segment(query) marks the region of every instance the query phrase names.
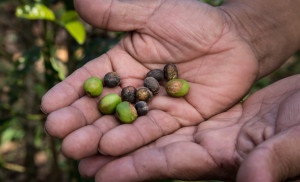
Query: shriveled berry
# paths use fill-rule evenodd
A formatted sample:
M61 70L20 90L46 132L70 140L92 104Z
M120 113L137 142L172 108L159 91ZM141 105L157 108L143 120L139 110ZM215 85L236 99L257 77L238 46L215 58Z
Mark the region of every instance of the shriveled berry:
M158 81L153 77L147 77L144 81L144 86L148 88L153 94L157 94L159 92L160 86Z
M131 86L126 86L128 87L124 87L121 92L121 96L123 101L127 101L131 103L134 103L136 100L136 95L137 89L135 87Z
M138 101L135 105L136 111L137 109L138 116L142 116L147 114L149 110L148 104L144 101Z
M167 82L165 87L167 94L173 97L182 97L188 94L190 87L189 83L186 80L182 79L173 79Z
M135 120L137 119L138 115L136 110L134 106L130 103L126 101L124 101L117 105L116 112L116 116L121 122L126 123L131 123Z
M152 77L154 78L159 82L164 80L164 74L162 70L160 69L152 69L154 70L150 70L146 75L148 77Z
M175 64L169 63L165 65L164 68L164 77L167 81L178 78L178 70Z
M136 99L139 101L145 101L147 102L153 97L153 93L146 87L141 87L137 89L136 95Z
M84 90L87 95L91 97L96 97L100 95L102 93L103 89L102 79L99 78L95 76L92 76L85 80L84 84L83 85Z
M110 72L106 74L105 75L103 79L104 82L104 86L111 88L118 86L120 83L120 76L115 72Z
M122 101L120 96L117 94L113 93L105 95L102 99L101 97L101 101L100 99L98 106L99 111L103 114L113 114L115 111L118 104Z

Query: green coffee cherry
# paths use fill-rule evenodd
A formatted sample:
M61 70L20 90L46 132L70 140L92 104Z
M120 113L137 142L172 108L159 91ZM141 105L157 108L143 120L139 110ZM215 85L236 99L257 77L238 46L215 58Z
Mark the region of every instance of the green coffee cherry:
M99 78L95 76L93 76L91 77L86 80L85 81L83 85L84 90L87 95L91 97L96 97L100 95L102 93L103 89L102 79Z
M169 81L166 84L165 88L168 95L172 97L182 97L188 94L190 87L189 83L186 80L182 79L173 79Z
M116 108L118 104L122 101L120 96L117 94L116 94L113 93L109 94L103 97L99 102L98 107L99 111L103 114L111 114L115 113Z
M138 116L137 112L135 108L132 104L127 101L124 101L117 105L116 110L116 115L119 120L123 123L132 123Z

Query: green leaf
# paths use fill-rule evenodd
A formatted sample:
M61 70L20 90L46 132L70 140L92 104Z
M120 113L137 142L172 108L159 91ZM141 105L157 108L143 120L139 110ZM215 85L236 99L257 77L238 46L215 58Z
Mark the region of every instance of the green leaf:
M1 144L5 143L6 142L11 141L15 139L20 139L24 136L24 132L22 130L14 128L8 128L4 131L3 132L1 138Z
M68 11L64 13L59 23L64 27L77 42L78 44L82 44L85 42L86 36L86 32L83 25L80 20L78 15L77 12L73 11Z
M33 20L40 19L53 21L55 20L55 16L52 10L45 6L46 5L40 4L35 4L31 5L27 4L26 5L20 6L17 7L16 12L16 16L20 18L24 18L26 19Z
M61 80L65 79L65 78L67 74L67 69L65 65L60 61L54 58L50 58L51 65L56 72L57 70L58 76Z

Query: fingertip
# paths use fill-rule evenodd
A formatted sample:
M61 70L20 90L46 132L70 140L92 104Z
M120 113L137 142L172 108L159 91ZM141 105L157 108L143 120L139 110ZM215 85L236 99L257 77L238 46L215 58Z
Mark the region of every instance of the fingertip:
M53 109L51 109L51 103L49 103L48 94L49 90L45 95L44 94L41 100L40 110L45 114L49 114Z
M89 156L97 154L98 144L102 135L98 128L97 128L92 125L88 125L75 131L71 133L63 140L62 147L62 151L64 155L70 158L78 160Z
M45 125L45 129L49 135L60 138L63 138L70 133L75 130L85 125L86 123L85 118L81 115L79 111L72 107L67 107L53 112L48 115Z
M48 135L62 139L65 135L66 131L65 133L65 128L58 124L59 120L57 120L55 114L53 115L54 114L49 114L45 123L45 125L44 129Z

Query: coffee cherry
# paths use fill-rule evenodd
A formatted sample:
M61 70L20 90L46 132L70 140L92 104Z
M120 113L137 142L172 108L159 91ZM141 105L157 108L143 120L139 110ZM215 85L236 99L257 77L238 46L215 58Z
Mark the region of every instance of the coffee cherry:
M153 93L146 87L141 87L137 89L136 95L136 99L139 101L143 101L147 102L153 97Z
M107 73L104 77L103 82L104 80L104 86L111 88L118 86L120 83L120 76L115 72L111 72Z
M103 114L112 114L114 113L117 106L122 101L120 96L118 94L110 93L112 94L108 94L102 98L101 99L99 102L98 107L99 111Z
M165 65L163 71L164 69L164 76L167 81L178 78L178 72L177 68L175 64L170 63Z
M135 87L131 86L126 86L128 87L124 87L121 92L121 96L123 101L127 101L131 103L134 103L136 100L136 95L137 89Z
M84 90L87 95L91 97L95 97L99 96L102 92L103 91L103 87L102 80L99 78L95 76L93 76L85 80L84 84L83 85Z
M137 120L138 115L136 110L134 106L130 103L126 101L124 101L117 105L116 110L116 116L121 122L126 123L132 123L136 118Z
M167 82L165 87L167 94L173 97L182 97L188 94L190 87L189 83L186 80L182 79L173 79Z
M154 70L150 70L146 75L146 77L151 77L155 78L158 82L163 81L164 77L164 74L162 70L158 69L152 69Z
M154 95L158 93L160 88L159 82L153 77L147 77L144 81L144 86L148 88Z
M144 101L138 101L135 105L136 111L137 109L138 116L142 116L147 114L149 109L149 108L146 102Z

